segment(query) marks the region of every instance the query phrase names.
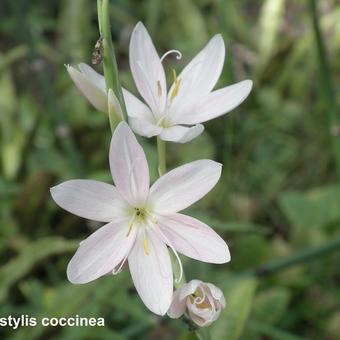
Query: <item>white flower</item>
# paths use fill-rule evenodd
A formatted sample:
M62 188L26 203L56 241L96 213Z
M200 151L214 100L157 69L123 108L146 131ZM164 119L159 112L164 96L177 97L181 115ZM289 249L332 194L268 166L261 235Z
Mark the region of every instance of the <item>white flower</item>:
M246 80L217 90L213 90L221 74L225 57L225 48L223 39L220 34L215 35L208 43L183 70L179 75L173 70L174 83L167 92L165 74L162 62L167 55L174 52L181 56L180 52L173 50L167 52L160 59L146 28L139 21L132 33L129 52L130 68L138 90L146 104L123 88L123 93L126 104L130 124L135 132L146 137L158 136L165 141L184 143L189 141L201 134L204 129L202 123L222 115L234 109L249 95L252 87L252 80ZM99 110L107 113L108 107L108 101L104 78L85 63L79 65L80 72L69 65L67 68L74 82L91 103Z
M105 78L88 65L84 63L79 63L79 70L76 69L69 65L65 65L70 76L78 88L94 107L99 111L105 112L107 113L111 111L115 112L118 117L122 119L123 115L121 107L119 102L112 89L107 90L106 87Z
M198 160L179 167L169 172L160 178L149 188L149 171L145 154L128 125L122 122L117 127L112 138L109 157L111 171L115 186L92 180L70 180L51 188L52 197L59 206L72 213L86 218L107 223L82 242L67 268L68 279L73 283L87 283L111 272L115 274L120 271L125 262L128 261L130 272L137 291L147 307L156 314L164 315L170 306L173 289L173 273L167 246L172 249L180 262L176 250L185 255L201 261L213 263L224 263L231 260L227 244L207 225L191 217L178 213L200 199L214 187L221 175L221 165L211 160Z
M129 55L131 71L138 90L145 101L147 106L129 93L125 94L130 124L136 133L148 137L159 135L162 140L182 143L190 141L201 133L204 128L201 123L210 120L230 111L240 104L248 95L252 87L252 83L249 79L215 91L212 91L217 82L222 70L225 57L225 48L222 36L217 33L183 70L178 77L173 70L174 82L167 93L165 74L162 62L169 53L174 52L181 54L177 51L169 51L160 58L146 29L142 23L137 23L131 37Z
M190 319L200 327L207 326L217 320L220 315L222 309L225 308L225 299L222 291L214 285L210 283L203 282L199 280L193 280L186 284L185 284L175 291L172 303L167 313L170 318L180 318L185 312L187 310Z

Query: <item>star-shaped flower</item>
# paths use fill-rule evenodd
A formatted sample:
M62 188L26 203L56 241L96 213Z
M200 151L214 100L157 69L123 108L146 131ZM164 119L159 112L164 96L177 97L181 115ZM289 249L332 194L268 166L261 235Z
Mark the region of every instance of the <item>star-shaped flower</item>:
M194 218L178 213L200 199L214 187L221 175L221 164L210 160L198 160L176 168L158 179L150 188L148 164L143 150L128 125L123 122L118 125L113 135L110 148L110 167L115 186L92 180L70 180L51 188L52 197L59 206L76 215L93 220L107 223L82 242L67 267L67 275L70 282L80 284L90 282L108 273L117 274L127 260L134 284L145 305L154 313L164 315L170 306L173 292L173 273L168 248L172 249L180 262L176 251L200 261L212 263L224 263L230 261L229 251L225 241L207 225Z
M124 88L123 93L126 104L130 125L135 132L145 137L159 136L162 140L183 143L188 142L203 132L204 128L202 123L227 113L235 108L246 99L252 89L252 80L245 80L217 90L213 90L221 74L225 57L225 47L223 39L220 34L215 35L208 43L189 63L178 76L173 69L174 82L167 92L165 72L162 63L165 57L171 53L176 53L181 57L180 52L175 50L168 51L160 58L148 33L143 24L139 22L133 30L130 42L129 57L131 71L138 90L145 102L144 103ZM112 94L108 97L104 77L82 62L79 66L80 72L71 66L67 66L68 72L77 86L87 98L98 110L107 112L114 103ZM111 109L120 112L119 106Z

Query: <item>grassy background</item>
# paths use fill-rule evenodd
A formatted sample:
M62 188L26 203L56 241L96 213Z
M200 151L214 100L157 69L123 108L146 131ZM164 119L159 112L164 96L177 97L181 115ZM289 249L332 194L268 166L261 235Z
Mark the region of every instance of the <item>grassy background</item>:
M215 189L188 212L207 222L226 239L231 249L232 263L222 266L214 266L183 258L187 277L211 281L223 288L228 306L218 322L210 328L213 340L254 339L339 339L340 329L339 249L340 201L340 126L338 122L340 96L340 6L336 0L317 1L319 13L315 14L314 1L188 0L117 0L111 2L112 30L122 83L136 93L128 66L128 46L130 33L138 20L143 21L152 35L160 55L170 49L179 49L184 54L181 62L169 56L164 63L170 75L171 67L179 70L199 51L213 34L222 32L227 46L227 59L218 87L248 78L254 80L254 89L245 103L228 115L207 123L205 133L188 145L169 145L168 163L170 168L197 158L212 158L224 163L223 177ZM80 315L106 318L106 328L69 328L23 327L15 331L0 327L1 338L20 339L195 339L184 323L150 315L135 292L127 270L116 277L106 277L88 285L74 286L67 282L65 272L67 264L79 242L97 228L97 224L78 218L59 209L50 198L49 187L70 178L84 178L111 181L108 165L109 128L107 116L95 111L80 94L69 78L63 64L90 63L92 50L98 37L95 1L85 0L41 1L1 0L0 8L0 316L27 314L34 317ZM144 146L155 178L157 164L155 140L140 139Z

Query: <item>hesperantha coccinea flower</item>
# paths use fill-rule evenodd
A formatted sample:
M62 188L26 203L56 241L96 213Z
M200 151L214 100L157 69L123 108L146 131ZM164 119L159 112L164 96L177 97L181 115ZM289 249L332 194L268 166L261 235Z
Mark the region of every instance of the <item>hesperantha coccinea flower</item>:
M164 59L171 53L176 53L178 58L181 58L181 53L175 49L167 52L160 58L148 33L143 24L139 22L134 29L131 36L129 51L129 59L131 71L137 88L145 103L124 88L123 93L131 127L136 133L147 137L158 136L165 141L184 143L193 139L203 132L204 128L202 123L222 115L231 111L244 101L251 91L252 85L252 80L245 80L217 90L213 90L221 74L225 58L225 47L223 39L220 34L215 35L207 44L188 64L179 75L173 70L173 83L168 92L163 64ZM98 110L107 112L110 104L115 104L112 100L108 100L104 77L87 65L82 63L79 67L79 71L67 65L68 72L79 89Z
M72 283L81 284L89 282L109 273L116 274L121 270L123 265L127 262L136 290L147 307L156 314L165 315L172 301L173 285L173 272L168 248L173 250L179 262L177 251L189 257L208 263L225 263L230 261L230 253L224 240L207 225L194 218L178 213L207 194L220 179L222 165L211 160L199 160L181 166L170 171L161 177L150 187L148 166L145 154L128 125L122 121L113 133L110 147L109 162L114 185L92 180L70 180L51 188L51 195L59 206L72 213L88 219L107 223L82 242L68 265L67 276Z
M198 280L191 280L190 282L185 284L176 290L173 295L173 300L167 313L170 318L180 318L186 311L189 317L194 323L200 327L208 326L218 319L222 310L226 305L223 293L219 288L212 284Z

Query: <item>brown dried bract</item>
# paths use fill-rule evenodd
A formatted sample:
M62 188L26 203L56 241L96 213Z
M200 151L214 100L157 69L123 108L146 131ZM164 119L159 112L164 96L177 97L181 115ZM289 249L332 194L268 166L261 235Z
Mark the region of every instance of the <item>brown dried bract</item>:
M93 65L97 65L101 63L102 63L103 59L102 53L103 45L103 39L101 36L97 41L94 47L94 50L92 54L92 63Z

